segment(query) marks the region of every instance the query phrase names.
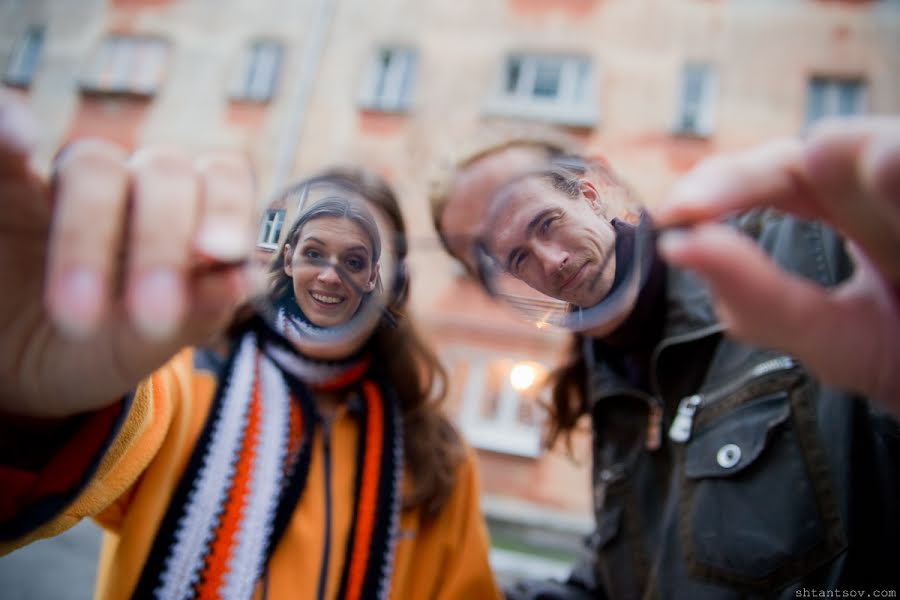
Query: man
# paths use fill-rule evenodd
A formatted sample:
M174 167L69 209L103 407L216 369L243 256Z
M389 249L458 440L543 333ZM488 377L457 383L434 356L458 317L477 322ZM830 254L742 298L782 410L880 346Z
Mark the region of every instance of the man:
M900 428L883 404L898 411L900 276L896 266L900 236L900 192L895 184L900 155L898 128L870 122L824 130L805 143L783 143L708 163L685 180L659 214L662 224L698 224L694 231L662 234L661 248L671 265L656 257L638 296L622 317L590 332L556 380L551 434L567 434L581 414L589 414L594 428L593 470L596 529L588 541L584 559L565 584L525 582L508 592L512 598L647 597L734 598L755 595L788 598L810 589L896 588L899 562ZM522 252L554 250L558 266L566 252L559 237L530 238L528 226L542 208L584 210L561 202L590 203L591 175L584 177L581 196L561 199L545 186L540 200L497 201L499 187L566 155L558 146L536 142L508 145L462 160L433 197L435 223L452 253L473 267L472 254L455 234L464 228L511 269ZM702 223L735 210L770 205L808 217L827 218L856 237L855 269L841 238L823 224L757 210L737 218L732 229ZM590 295L576 298L552 269L521 270L522 280L577 303L594 301ZM881 400L881 404L829 387L826 382ZM857 200L861 217L834 199L842 193L841 201ZM711 281L709 287L674 263L692 268ZM842 330L837 318L852 318L857 331ZM739 340L738 336L765 344L759 347Z

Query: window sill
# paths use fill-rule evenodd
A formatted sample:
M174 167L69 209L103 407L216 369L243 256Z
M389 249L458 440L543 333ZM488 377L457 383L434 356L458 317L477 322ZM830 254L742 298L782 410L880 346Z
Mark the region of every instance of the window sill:
M539 430L535 430L524 428L511 428L499 427L487 424L460 423L460 426L469 443L476 448L493 452L528 458L538 458L541 454L541 443Z
M676 128L673 128L670 133L672 137L686 140L697 141L709 141L712 136L712 132L706 132Z
M500 97L496 97L489 100L484 109L484 113L489 116L509 117L548 122L569 127L582 128L593 128L599 123L599 114L595 107L587 105L574 106L560 106Z
M93 86L89 84L81 84L78 89L82 95L87 97L108 98L117 98L131 100L149 101L155 96L156 90L134 90L122 88L104 88Z
M363 113L371 113L404 116L410 112L410 108L408 105L404 106L391 108L363 103L359 105L359 110Z
M278 245L264 242L258 242L256 246L259 249L270 252L274 252L278 250Z

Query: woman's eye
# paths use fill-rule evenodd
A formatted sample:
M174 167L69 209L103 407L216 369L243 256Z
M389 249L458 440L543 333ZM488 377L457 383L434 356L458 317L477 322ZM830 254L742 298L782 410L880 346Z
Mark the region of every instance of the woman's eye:
M313 260L318 260L322 258L322 254L318 250L312 249L308 249L304 251L304 257Z
M347 268L354 272L358 272L363 270L367 265L366 260L361 258L355 257L349 257L345 262Z

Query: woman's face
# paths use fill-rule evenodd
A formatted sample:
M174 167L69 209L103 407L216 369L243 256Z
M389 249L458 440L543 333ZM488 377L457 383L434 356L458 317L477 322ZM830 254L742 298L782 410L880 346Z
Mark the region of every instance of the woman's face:
M350 219L339 217L320 217L305 224L299 232L294 245L286 244L284 248L284 271L292 279L295 296L302 313L315 325L322 327L331 327L347 323L358 309L365 295L375 289L380 266L373 263L373 252L372 241L363 228Z

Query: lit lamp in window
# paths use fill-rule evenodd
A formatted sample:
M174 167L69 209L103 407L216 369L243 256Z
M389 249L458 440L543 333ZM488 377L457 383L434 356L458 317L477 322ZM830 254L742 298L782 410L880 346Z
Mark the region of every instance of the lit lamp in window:
M543 378L545 370L543 366L538 363L532 362L519 362L514 365L510 371L510 383L514 390L521 393L529 391L537 382Z

